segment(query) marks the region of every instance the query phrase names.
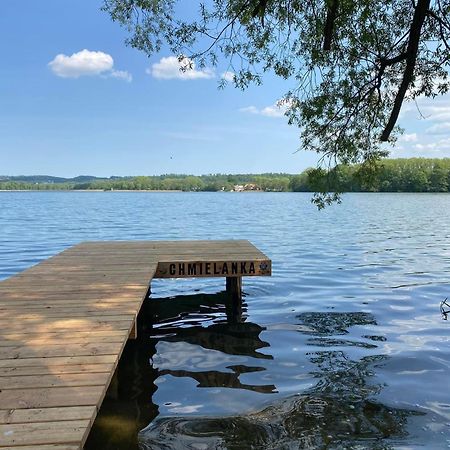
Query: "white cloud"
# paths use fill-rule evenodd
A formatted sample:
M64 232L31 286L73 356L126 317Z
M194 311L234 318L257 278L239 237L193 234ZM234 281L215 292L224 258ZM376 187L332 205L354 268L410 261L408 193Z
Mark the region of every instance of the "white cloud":
M437 141L422 143L415 144L415 149L423 156L437 157L448 156L450 151L450 138L444 138Z
M268 117L277 118L283 117L288 109L293 106L293 102L287 99L283 99L276 102L275 104L261 108L257 108L256 106L250 106L238 109L241 112L255 114L264 116Z
M422 97L418 98L416 102L417 106L415 109L417 115L423 120L435 122L444 122L450 120L450 95L448 94L433 99L429 98Z
M249 107L244 107L239 109L240 112L255 114L259 114L260 112L260 110L254 106L247 106Z
M229 71L225 71L227 72L222 73L221 77L226 81L229 82L233 82L235 80L235 76L234 72Z
M64 78L78 78L82 76L98 76L118 78L130 82L132 79L131 73L124 71L114 70L114 61L110 54L99 51L92 51L85 49L69 56L62 54L58 54L48 65L55 75Z
M110 77L119 79L129 82L133 81L132 80L132 76L128 71L114 70L109 75Z
M416 157L426 157L435 158L450 157L450 137L445 137L438 140L433 139L429 140L427 135L418 135L418 141L412 144L408 142L406 145L398 144L391 152L391 157L403 158Z
M442 123L437 123L434 125L426 129L425 132L428 134L435 135L450 134L450 123L446 122Z
M433 108L425 108L423 112L424 114L426 119L432 120L438 122L450 121L450 105L447 106L445 106Z
M163 57L159 62L152 64L151 68L146 69L146 73L158 79L179 79L183 80L204 79L210 79L215 77L214 71L208 68L199 70L196 69L193 61L186 57L181 60L174 56L170 56L168 57Z
M51 70L58 76L66 78L77 78L81 76L91 75L99 75L107 71L112 70L114 63L113 58L108 54L98 51L90 51L85 49L70 56L59 54L49 63Z
M196 405L182 406L180 406L168 408L168 411L178 414L188 414L195 413L199 412L200 409L204 407L204 405L200 404ZM201 447L196 447L199 448L203 448Z
M399 141L402 142L416 142L418 139L417 133L412 133L410 134L405 134L401 136L400 135Z
M285 108L276 104L275 105L264 107L260 112L261 115L269 117L283 117L285 113Z
M435 98L429 98L422 96L417 97L415 102L411 101L407 102L402 109L402 113L399 120L399 125L405 129L405 134L399 137L396 145L391 151L391 157L450 157L450 94L446 94Z

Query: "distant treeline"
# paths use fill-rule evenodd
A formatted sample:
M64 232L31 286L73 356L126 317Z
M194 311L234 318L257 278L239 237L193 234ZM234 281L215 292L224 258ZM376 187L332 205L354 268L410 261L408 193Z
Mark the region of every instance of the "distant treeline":
M253 191L258 190L272 192L305 192L326 191L351 192L450 192L450 158L440 159L411 158L409 159L388 159L383 161L371 178L371 182L367 183L368 176L361 176L361 167L357 165L342 165L330 172L314 169L308 169L298 175L280 173L250 174L217 174L197 176L172 174L156 176L120 177L102 178L83 176L72 179L41 176L13 177L0 176L0 190L166 190L189 191Z
M319 191L324 192L450 192L450 158L439 159L421 158L410 158L408 159L389 159L383 160L374 172L368 175L360 165L341 165L331 171L310 169L295 177L291 181L291 190L296 191L315 192Z
M281 192L291 190L290 183L293 176L288 174L267 173L258 175L250 174L234 174L230 175L218 174L197 176L172 174L156 176L116 177L105 179L101 179L93 177L88 181L78 182L66 179L62 182L56 181L29 181L33 178L43 179L52 177L0 177L0 190L165 190L188 191L221 191L244 190L257 190ZM21 178L26 178L26 181Z

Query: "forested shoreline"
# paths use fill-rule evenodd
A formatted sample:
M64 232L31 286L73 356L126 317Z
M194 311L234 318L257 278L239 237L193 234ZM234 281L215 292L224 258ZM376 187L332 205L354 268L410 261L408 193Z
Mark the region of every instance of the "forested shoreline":
M112 191L116 190L181 191L195 192L206 191L254 191L277 192L307 192L324 191L347 192L450 192L450 159L408 158L410 159L387 159L382 162L369 184L366 177L361 176L359 165L341 165L331 171L308 169L297 175L281 173L249 174L214 174L197 176L172 174L152 176L118 177L102 178L83 176L71 179L41 176L32 176L0 177L0 190L93 190Z

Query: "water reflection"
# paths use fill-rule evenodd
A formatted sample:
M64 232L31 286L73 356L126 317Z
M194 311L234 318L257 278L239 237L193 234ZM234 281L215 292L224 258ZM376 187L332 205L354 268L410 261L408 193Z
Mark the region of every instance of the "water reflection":
M374 368L386 360L384 356L366 356L359 359L352 359L348 352L336 348L349 345L356 345L354 341L329 337L348 334L348 328L355 326L376 325L376 320L371 314L359 312L338 313L316 312L298 315L300 333L307 334L307 345L331 348L327 350L307 352L306 356L317 368L310 374L317 379L316 385L302 394L276 401L260 411L240 416L224 417L160 417L139 434L142 449L184 449L191 448L214 449L235 449L258 448L264 449L317 448L371 448L384 449L393 448L393 442L407 435L406 425L408 417L418 415L416 411L399 408L393 408L377 403L374 398L384 386L371 381ZM366 344L366 348L375 348L374 344Z
M253 413L245 416L210 418L167 417L156 420L140 433L140 447L145 450L180 449L278 449L389 449L396 448L399 439L407 435L406 426L408 418L419 413L410 410L390 408L368 400L357 403L347 403L345 398L341 399L325 396L311 391L305 395L296 396L277 403L257 413Z
M244 356L257 359L274 359L271 355L259 352L258 349L270 347L268 343L261 340L260 335L264 328L256 324L245 322L245 303L238 308L228 298L226 292L213 295L202 294L165 299L153 300L147 304L144 312L147 318L153 317L153 329L158 341L157 353L152 360L153 365L158 371L158 376L189 377L196 381L199 388L231 388L244 389L261 393L272 393L277 391L273 384L259 385L245 384L240 381L240 375L267 370L258 365L233 364L225 366L223 370L212 370L228 359L225 355ZM200 370L203 368L210 368L210 370ZM206 352L201 349L210 350Z
M377 345L363 340L359 341L354 339L337 338L336 336L343 336L348 334L348 328L355 326L377 325L376 321L372 314L361 312L307 312L296 317L304 328L298 331L312 336L308 340L308 344L317 346L330 347L349 346L366 348L368 349L377 348ZM378 336L364 336L365 338L377 341ZM382 340L382 336L378 337Z
M264 371L265 367L256 364L248 365L242 363L240 357L253 360L273 360L272 355L258 351L270 345L259 338L264 328L246 321L246 304L233 305L226 292L211 295L201 294L163 299L147 299L144 303L138 322L138 340L128 342L113 380L85 447L87 449L138 449L137 435L139 431L150 423L159 414L161 406L173 412L193 412L192 408L180 408L179 403L168 401L161 405L154 404L153 398L158 386L157 382L169 377L194 379L198 388L232 388L267 394L277 392L274 384L253 384L240 382L241 375ZM232 362L221 369L216 368L225 361Z
M392 449L408 434L409 420L423 413L414 410L385 405L376 400L384 385L374 378L376 368L388 361L388 357L376 354L376 343L386 338L375 335L363 335L355 340L350 330L357 326L363 331L378 325L372 314L361 312L309 312L295 316L298 327L295 332L304 343L304 358L312 369L304 369L313 381L312 387L294 395L284 396L277 394L276 384L255 382L265 378L250 378L258 374L270 373L268 362L276 363L269 344L260 337L265 328L246 321L246 305L237 315L232 313L225 292L214 295L197 295L147 301L140 317L140 337L136 342L128 344L113 384L89 438L86 448L159 450L166 449L289 449L293 448L330 449L352 448ZM266 406L255 412L245 400L241 405L242 415L227 414L226 402L239 400L244 392L251 392L255 395L266 394ZM213 396L202 395L203 390L198 388L206 388L204 392L220 392L219 401ZM185 402L186 396L196 398L196 404ZM231 393L223 395L223 388Z
M268 343L261 340L259 336L264 328L254 323L246 322L246 303L242 304L238 311L230 301L227 294L223 292L216 294L203 294L175 297L168 299L153 299L145 304L143 312L147 332L151 332L148 324L153 324L153 337L160 341L171 342L183 342L199 346L205 349L216 350L231 355L242 355L254 358L273 359L271 355L257 351L269 347Z
M443 320L447 320L448 318L448 314L450 314L450 305L448 302L448 298L445 298L440 304L440 309Z
M307 334L328 336L333 335L343 335L348 334L348 328L359 325L377 325L377 322L372 314L363 312L338 312L328 311L326 312L309 312L298 315L296 319L300 321L300 324L306 326Z

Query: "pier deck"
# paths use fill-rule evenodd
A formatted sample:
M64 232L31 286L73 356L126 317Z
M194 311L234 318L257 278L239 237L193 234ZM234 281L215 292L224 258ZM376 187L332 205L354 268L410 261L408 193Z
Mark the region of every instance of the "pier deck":
M142 241L86 242L70 248L27 270L0 283L0 447L18 450L73 450L82 448L107 390L127 340L135 333L137 316L153 278L190 277L227 277L227 288L233 293L240 289L241 276L271 275L271 261L248 241L233 240L228 241Z

